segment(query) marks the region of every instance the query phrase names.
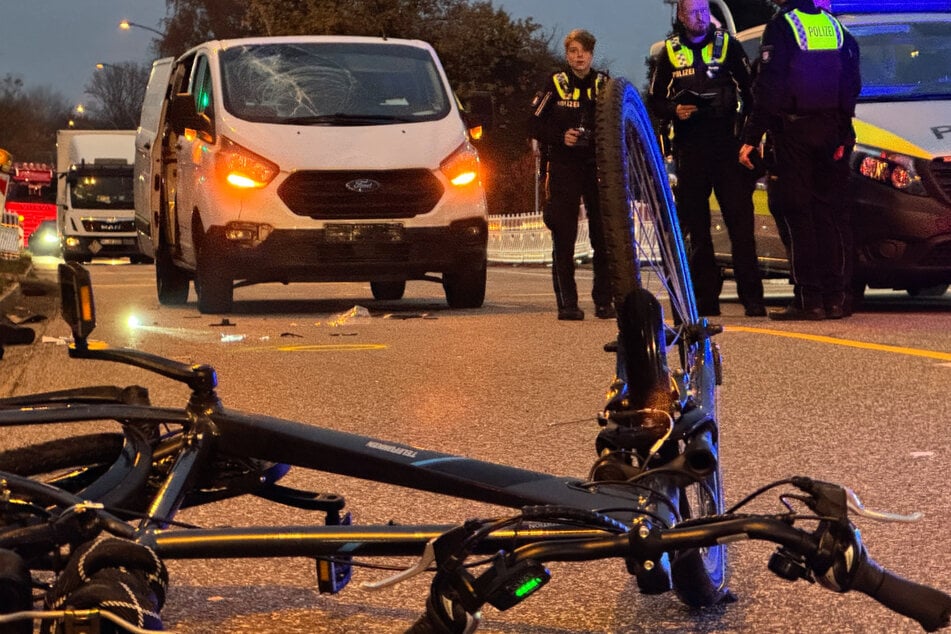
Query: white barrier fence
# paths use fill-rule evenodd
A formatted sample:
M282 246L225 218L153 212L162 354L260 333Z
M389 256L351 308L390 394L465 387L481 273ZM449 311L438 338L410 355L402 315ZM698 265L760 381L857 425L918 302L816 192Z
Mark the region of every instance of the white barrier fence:
M544 225L541 212L528 214L494 215L489 217L488 261L499 263L552 263L552 246L550 230ZM579 220L578 235L575 246L575 259L589 259L592 252L588 237L587 218L582 214Z
M21 248L23 244L23 231L19 224L19 218L17 214L4 211L0 217L0 259L14 260L19 258Z
M552 248L550 231L544 225L541 212L527 214L495 215L489 217L488 261L499 263L543 263L550 264ZM638 243L637 254L642 263L659 259L658 242L652 223L642 221L635 224L635 238ZM582 207L582 213L579 220L578 235L575 246L575 259L590 259L593 254L588 235L588 223Z

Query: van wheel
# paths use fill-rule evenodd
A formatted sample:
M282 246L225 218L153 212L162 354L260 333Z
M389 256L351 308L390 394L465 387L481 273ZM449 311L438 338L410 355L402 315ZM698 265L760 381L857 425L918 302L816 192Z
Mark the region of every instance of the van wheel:
M165 247L161 247L156 253L155 266L157 294L160 304L172 306L185 304L187 300L190 279L188 271L176 265Z
M444 273L443 278L443 285L448 305L453 309L472 308L478 308L483 305L485 296L487 269L485 261L478 270L453 271Z
M399 300L404 296L406 284L405 280L400 281L370 281L371 290L375 300Z
M233 279L222 268L222 258L216 256L216 251L212 245L205 245L199 250L195 281L196 290L198 297L198 308L200 312L205 314L212 313L218 314L231 312L233 301Z

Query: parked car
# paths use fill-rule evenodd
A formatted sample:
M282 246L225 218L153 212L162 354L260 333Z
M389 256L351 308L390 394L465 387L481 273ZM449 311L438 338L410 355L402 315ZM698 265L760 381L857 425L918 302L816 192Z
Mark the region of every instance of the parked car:
M912 295L942 295L951 283L951 0L929 0L905 4L900 13L875 0L833 2L832 11L857 39L861 52L862 89L854 123L858 141L851 160L852 172L849 195L852 202L857 260L855 286L860 294L867 287L905 290ZM788 275L790 267L776 227L769 213L762 183L755 193L757 245L761 268L767 275ZM730 267L730 246L722 220L714 208L713 235L718 259L725 268ZM763 26L742 31L737 35L752 60L757 56Z
M43 220L30 235L28 239L28 249L33 255L56 256L61 256L61 241L57 226L57 220Z

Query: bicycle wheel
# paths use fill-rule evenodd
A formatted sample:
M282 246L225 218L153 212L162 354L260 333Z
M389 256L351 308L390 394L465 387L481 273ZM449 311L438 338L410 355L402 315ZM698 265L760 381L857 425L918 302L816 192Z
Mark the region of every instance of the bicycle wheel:
M710 340L706 323L698 317L680 229L664 163L651 122L636 90L626 79L611 79L599 99L597 118L597 155L606 253L618 315L619 339L619 374L628 384L632 407L660 409L676 416L698 408L709 415L709 423L694 431L709 434L712 453L718 455L719 434L716 425L716 388L718 380L718 358ZM675 553L671 568L672 583L680 599L691 606L710 606L726 598L726 546ZM718 462L710 474L690 484L678 485L677 507L683 520L721 513L724 508L721 471ZM656 311L644 297L646 291L660 300L669 320L661 327L651 325ZM680 402L664 401L663 394L670 394ZM672 377L677 390L669 388Z

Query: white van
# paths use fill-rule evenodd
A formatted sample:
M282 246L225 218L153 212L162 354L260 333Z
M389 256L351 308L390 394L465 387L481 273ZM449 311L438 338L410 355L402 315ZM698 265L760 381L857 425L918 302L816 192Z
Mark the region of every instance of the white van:
M403 296L407 280L426 279L442 282L450 308L474 308L483 305L486 279L487 213L477 154L470 141L460 109L434 51L426 42L380 38L331 36L287 36L206 42L175 60L168 58L154 62L136 141L135 187L136 225L143 252L155 257L158 298L162 304L184 304L193 278L200 312L224 313L231 310L234 287L264 282L368 281L375 299L396 300Z

